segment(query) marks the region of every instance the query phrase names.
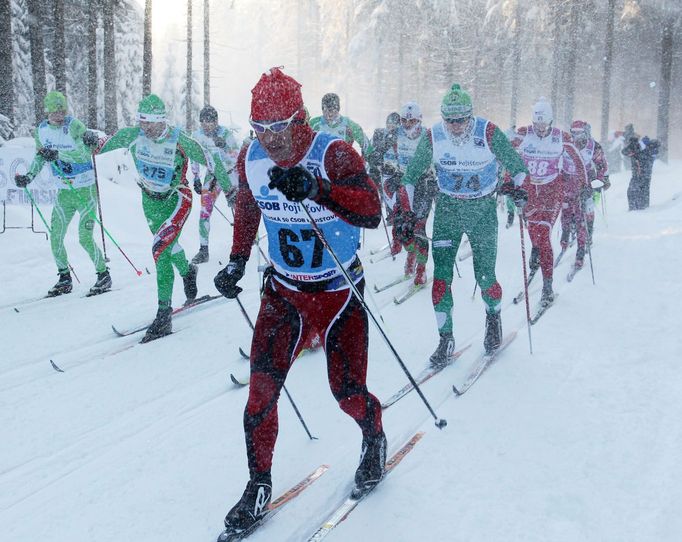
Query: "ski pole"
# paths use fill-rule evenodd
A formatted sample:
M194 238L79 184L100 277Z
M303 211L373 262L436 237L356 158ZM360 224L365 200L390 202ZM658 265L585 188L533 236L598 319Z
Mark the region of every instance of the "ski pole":
M476 292L477 290L478 283L476 282L475 281L475 286L471 297L472 301L474 301Z
M40 209L27 187L24 187L24 191L27 196L37 211L42 221L49 233L51 238L52 234L51 229L46 220ZM70 263L67 263L68 266L71 272L72 272L78 283L81 283L74 269Z
M388 232L387 224L383 212L383 205L382 207L381 218L383 226L386 236L389 249L392 249L392 242ZM382 189L378 188L379 194L384 205L388 210L388 204ZM395 255L391 253L392 260L395 261Z
M459 278L461 279L462 278L457 264L456 258L455 257L454 263L455 269L457 273L458 277Z
M312 216L306 204L301 201L301 204L317 237L334 260L338 268L344 276L350 287L358 300L375 325L412 385L419 395L430 413L436 421L435 425L440 429L444 428L447 424L446 419L439 419L420 388L381 326L365 301L364 298L333 250L327 241L325 236Z
M298 418L306 432L310 440L317 440L317 437L312 436L303 418L292 397L288 391L285 385L283 384L283 389L289 400ZM255 331L255 327L248 314L246 310L238 296L235 297L241 311L252 331Z
M101 202L101 195L98 180L97 168L96 163L96 159L93 154L92 160L93 164L93 168L95 179L95 183L97 195L97 199L98 211L100 219L100 226L102 243L105 262L109 262L110 261L107 255L106 250L105 236L103 224L103 220Z
M593 285L596 285L595 280L594 273L592 256L591 249L591 243L587 242L586 243L589 257L590 263L591 274ZM584 211L582 212L583 216L583 221L586 233L590 230L587 229L587 220L585 212ZM590 240L585 240L588 241Z
M231 220L230 222L229 218L217 207L217 205L214 204L214 208L233 228L234 224Z
M528 288L530 280L528 280L526 267L525 244L523 222L522 218L524 214L522 209L520 209L520 218L519 222L520 232L522 263L524 283L526 312L530 354L533 355L532 337L531 332L531 321L529 299Z
M99 223L105 233L114 244L128 262L134 269L138 276L142 276L142 271L139 270L133 263L114 238L112 236L99 219L94 211L88 209L88 211L95 221ZM81 196L73 186L70 180L60 175L63 181L66 182L70 189L75 192L80 201L83 206L87 207L86 203Z

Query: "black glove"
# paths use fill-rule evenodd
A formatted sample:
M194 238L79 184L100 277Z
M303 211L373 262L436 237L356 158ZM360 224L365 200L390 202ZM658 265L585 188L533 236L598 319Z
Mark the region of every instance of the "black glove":
M217 184L217 179L214 175L209 182L208 189L208 190L212 192L215 188Z
M95 147L99 144L99 139L96 133L89 130L84 133L82 138L83 142L86 146Z
M58 151L55 149L50 149L43 147L38 150L38 154L42 157L47 161L50 162L54 161L58 159Z
M24 188L25 187L32 182L32 178L27 175L22 175L16 174L15 177L15 185L20 188Z
M409 210L407 211L401 210L395 217L395 229L398 237L402 243L410 243L414 238L414 231L416 226L417 220L415 213Z
M592 187L586 186L580 190L580 200L584 202L588 200L592 197L594 191L593 191Z
M226 200L228 207L233 208L236 203L238 190L237 188L233 188L226 192L225 195Z
M391 177L386 180L384 184L388 193L393 194L398 191L401 185L401 181L403 176L402 172L396 171Z
M197 194L201 195L202 191L202 185L201 181L199 177L195 177L193 183L194 190Z
M214 277L214 283L217 290L224 296L228 298L235 298L243 290L236 284L243 276L245 271L246 259L242 256L230 256L230 262Z
M226 148L227 144L225 139L219 136L217 136L213 138L214 145L215 144L218 148L222 149Z
M283 168L279 166L274 166L267 172L270 179L268 186L271 189L278 189L288 200L296 202L301 202L307 198L312 200L318 195L319 187L317 179L306 169L300 165L290 168Z
M388 163L384 163L381 168L381 173L386 176L391 176L395 175L398 171L392 164Z
M607 190L609 189L611 185L610 180L608 175L605 175L603 179L602 179L604 184L603 185L602 190Z
M516 187L511 183L503 183L499 190L502 195L509 196L513 201L517 208L523 208L526 204L528 200L528 194L526 190L520 187Z

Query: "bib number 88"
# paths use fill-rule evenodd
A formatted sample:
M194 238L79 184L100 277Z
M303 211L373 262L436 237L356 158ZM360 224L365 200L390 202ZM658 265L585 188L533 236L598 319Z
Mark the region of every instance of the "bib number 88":
M542 176L546 175L550 164L546 161L542 161L530 160L527 165L529 172L531 176Z

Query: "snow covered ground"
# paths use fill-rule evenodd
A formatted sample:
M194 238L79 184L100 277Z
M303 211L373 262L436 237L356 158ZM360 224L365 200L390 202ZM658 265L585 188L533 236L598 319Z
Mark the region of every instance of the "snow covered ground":
M574 253L566 256L554 277L558 303L532 329L534 355L529 354L524 305L510 305L522 284L519 227L500 231L498 277L504 289L503 326L506 332L519 328L519 336L466 395L456 399L450 386L462 380L481 347L485 309L478 295L471 301L474 284L471 259L458 263L463 277L454 281L457 345L474 345L455 365L424 385L424 393L449 426L439 431L415 392L385 411L385 426L391 451L420 429L426 436L376 491L330 535L329 540L428 541L674 541L682 538L682 472L678 466L682 447L682 342L679 329L682 318L682 162L655 166L651 209L635 213L626 212L627 173L613 174L606 219L598 212L593 254L596 286L587 267L570 284L564 280ZM47 241L27 231L11 230L0 236L0 540L14 542L123 542L214 541L226 512L240 496L248 477L241 416L248 391L233 387L228 374L248 375L248 365L237 352L250 346L250 331L234 301L217 300L175 319L173 336L138 346L139 337L117 338L109 326L127 327L150 320L155 314L155 276L138 277L110 242L106 243L115 290L99 297L81 298L94 281L94 269L78 244L74 222L66 239L71 261L81 281L70 296L23 305L20 301L44 294L57 278ZM332 468L251 539L305 541L349 489L360 451L360 431L338 408L328 388L323 355L317 353L299 358L286 384L317 440L309 441L285 397L280 402L280 433L272 469L276 496L324 462ZM398 288L374 295L370 306L380 307L388 334L412 371L419 371L438 339L428 290L397 307L391 301ZM105 224L138 267L153 270L149 233L141 210L139 190L107 166L100 166ZM407 380L376 331L371 330L369 388L384 400ZM231 241L230 225L214 213L210 262L200 267L199 293L215 293L212 278L226 259ZM385 243L384 230L368 231L363 256L369 286L401 274L404 257L370 265L368 249ZM257 313L259 279L255 249L241 296L252 317ZM198 201L181 237L189 258L198 249ZM7 225L27 224L29 214L26 207L9 206ZM182 283L177 279L175 302L182 303ZM538 301L539 280L531 292L533 304ZM50 359L64 370L56 373Z

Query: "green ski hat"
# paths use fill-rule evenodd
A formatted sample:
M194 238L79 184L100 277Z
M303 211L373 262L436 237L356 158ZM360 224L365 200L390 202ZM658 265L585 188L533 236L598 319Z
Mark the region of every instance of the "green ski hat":
M441 104L441 113L444 118L453 118L470 116L473 110L471 98L469 94L466 91L462 90L459 84L453 84L450 90L445 95Z
M137 114L138 121L149 122L166 122L166 110L164 102L155 94L151 94L146 96L139 102Z
M58 91L51 91L46 94L44 98L44 109L46 113L51 113L61 111L67 111L67 102L64 94Z

